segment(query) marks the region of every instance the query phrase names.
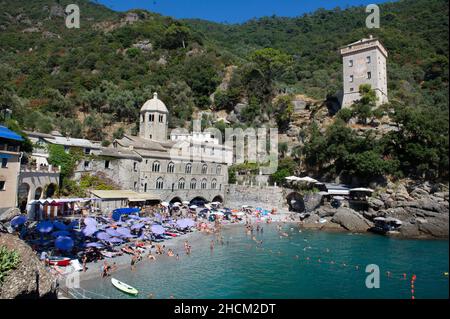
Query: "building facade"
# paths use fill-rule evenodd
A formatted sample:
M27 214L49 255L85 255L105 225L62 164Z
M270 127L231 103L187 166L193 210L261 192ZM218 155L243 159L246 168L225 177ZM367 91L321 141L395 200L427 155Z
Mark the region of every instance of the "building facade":
M0 157L1 161L0 172L0 215L7 210L11 208L16 207L17 199L18 183L20 171L20 160L21 156L20 149L20 144L23 139L16 133L3 126L0 126Z
M120 189L139 193L142 200L153 203L162 201L175 202L202 200L211 201L224 201L226 186L228 182L228 166L232 164L232 151L208 133L194 132L189 134L173 132L169 139L168 132L168 111L164 103L155 95L144 104L140 111L140 123L138 137L125 134L122 138L114 140L111 146L103 147L97 142L86 140L63 137L56 133L49 136L37 136L41 133L27 132L30 138L36 138L44 144L55 144L62 145L68 152L72 148L82 149L83 159L77 163L74 173L74 180L80 180L84 174L100 174L109 179ZM40 158L45 158L44 152L39 152Z
M360 99L359 88L361 84L370 84L371 88L375 90L377 97L376 105L380 105L388 102L387 87L387 60L388 54L386 50L379 40L371 36L367 39L363 39L341 48L340 52L342 57L343 65L343 98L341 104L343 108L351 106L354 102Z

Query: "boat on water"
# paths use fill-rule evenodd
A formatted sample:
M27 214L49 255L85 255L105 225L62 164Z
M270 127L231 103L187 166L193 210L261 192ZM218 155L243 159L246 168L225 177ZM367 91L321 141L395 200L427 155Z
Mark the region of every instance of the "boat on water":
M387 234L393 234L397 233L399 228L402 226L402 222L399 220L394 218L388 217L387 218L383 217L378 217L374 219L374 226L369 230L375 233L386 235Z
M123 292L134 296L138 294L138 290L135 288L112 277L111 282L115 288L116 287L119 290Z
M49 260L49 264L51 265L65 267L69 265L70 265L71 260L70 258L62 257L51 257Z

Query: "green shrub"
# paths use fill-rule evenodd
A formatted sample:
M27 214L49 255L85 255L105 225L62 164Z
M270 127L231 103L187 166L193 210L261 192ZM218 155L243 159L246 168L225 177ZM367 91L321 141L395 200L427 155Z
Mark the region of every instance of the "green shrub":
M15 269L18 265L20 263L20 259L18 253L15 251L11 251L6 248L7 247L1 246L0 249L0 284L2 284L9 271Z

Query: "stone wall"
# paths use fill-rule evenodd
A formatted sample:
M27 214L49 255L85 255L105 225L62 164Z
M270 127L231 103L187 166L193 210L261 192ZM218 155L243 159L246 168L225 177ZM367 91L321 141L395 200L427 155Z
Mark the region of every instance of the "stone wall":
M267 209L276 208L286 210L288 209L286 200L287 192L283 188L272 186L268 187L264 186L232 185L228 185L226 192L225 199L226 205L230 207L239 207L243 205L248 205L261 207Z

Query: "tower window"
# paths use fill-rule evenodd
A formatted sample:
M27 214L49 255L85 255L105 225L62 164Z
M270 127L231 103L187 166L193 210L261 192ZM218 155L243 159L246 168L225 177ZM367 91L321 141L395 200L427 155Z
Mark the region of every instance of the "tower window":
M354 79L353 75L350 75L349 80L350 83L352 83Z
M154 115L155 114L150 114L149 116L149 120L150 122L154 122L154 118L155 120Z
M187 165L186 163L185 169L185 173L187 174L191 174L192 170L192 165L193 164L189 163Z
M370 79L371 79L371 72L367 72L367 78Z
M351 67L353 66L353 60L349 60L348 66Z
M366 61L368 64L371 63L371 58L372 57L368 56L366 57Z
M8 159L6 158L2 158L2 162L1 166L2 168L6 168L8 163Z
M163 183L164 185L163 181L163 177L162 179L161 177L157 179L156 184L156 189L163 189Z
M181 178L178 183L178 189L184 189L185 187L185 180L182 178Z
M110 168L110 161L109 160L105 160L105 168L108 169Z
M163 123L164 117L163 115L159 115L159 122L162 123Z
M167 170L168 173L174 173L175 168L175 164L172 162L171 161L168 165Z

